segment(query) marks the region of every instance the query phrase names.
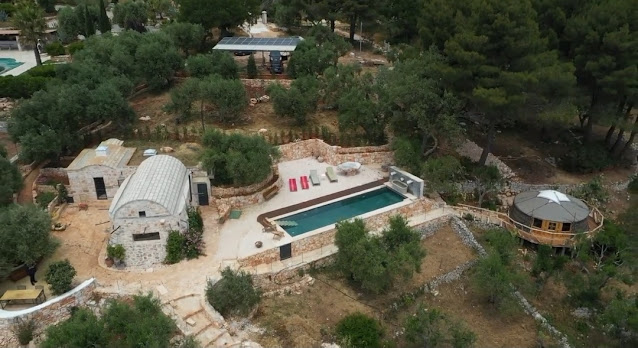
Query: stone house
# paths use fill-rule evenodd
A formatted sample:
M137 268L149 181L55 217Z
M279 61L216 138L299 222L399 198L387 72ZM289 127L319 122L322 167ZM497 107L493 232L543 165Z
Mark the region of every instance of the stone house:
M127 266L142 267L147 267L164 261L166 254L165 247L169 231L176 230L183 232L188 229L188 220L187 211L189 206L196 203L197 193L193 193L191 172L176 158L165 155L156 155L143 161L134 173L125 179L112 200L109 210L109 214L112 225L112 231L109 244L122 244L126 251L125 261Z
M127 166L136 149L132 148L122 147L123 141L113 138L102 142L96 149L84 149L66 169L69 180L68 196L72 198L74 203L81 203L98 200L105 200L112 199L127 176L134 172L137 167Z

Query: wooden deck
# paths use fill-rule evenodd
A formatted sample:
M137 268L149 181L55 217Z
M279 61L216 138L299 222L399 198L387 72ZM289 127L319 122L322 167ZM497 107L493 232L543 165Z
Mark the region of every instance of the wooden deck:
M459 204L458 208L461 212L465 212L485 218L488 222L497 224L517 234L520 238L536 244L548 245L554 247L572 247L576 240L576 236L584 234L586 238L592 238L597 231L603 226L604 218L597 208L592 209L587 220L588 227L588 231L576 233L570 232L554 232L542 230L529 226L520 223L511 219L507 214L467 205Z

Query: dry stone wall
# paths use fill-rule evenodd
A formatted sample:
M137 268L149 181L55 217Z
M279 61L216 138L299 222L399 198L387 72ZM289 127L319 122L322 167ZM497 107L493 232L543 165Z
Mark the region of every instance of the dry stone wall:
M0 310L0 347L18 347L19 345L14 335L11 331L12 326L18 321L23 320L34 320L37 325L36 336L38 336L45 330L47 326L53 325L70 317L71 308L84 305L91 298L96 285L93 279L89 279L67 293L49 300L44 303L28 309L17 311L10 311Z
M393 162L393 153L389 145L359 147L345 148L338 146L332 146L319 139L311 139L300 141L279 146L282 155L280 160L288 161L311 157L321 158L328 163L334 165L349 161L355 161L364 164L388 164Z

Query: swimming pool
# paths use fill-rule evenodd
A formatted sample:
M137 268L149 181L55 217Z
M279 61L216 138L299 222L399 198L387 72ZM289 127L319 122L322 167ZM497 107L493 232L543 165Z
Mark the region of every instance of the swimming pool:
M403 201L406 198L385 186L382 188L367 192L322 206L295 214L279 218L278 221L293 221L297 223L297 226L281 226L290 236L295 236L354 217Z
M12 58L0 58L0 73L3 73L8 71L23 64L22 62L19 62Z

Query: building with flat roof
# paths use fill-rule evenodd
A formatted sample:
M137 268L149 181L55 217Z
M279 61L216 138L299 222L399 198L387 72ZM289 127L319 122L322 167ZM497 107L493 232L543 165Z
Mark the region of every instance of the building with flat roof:
M125 178L135 171L136 167L127 166L136 149L122 146L123 141L112 138L102 142L96 149L84 149L66 169L67 174L69 178L69 189L68 195L77 203L81 203L98 200L108 200L113 198Z

